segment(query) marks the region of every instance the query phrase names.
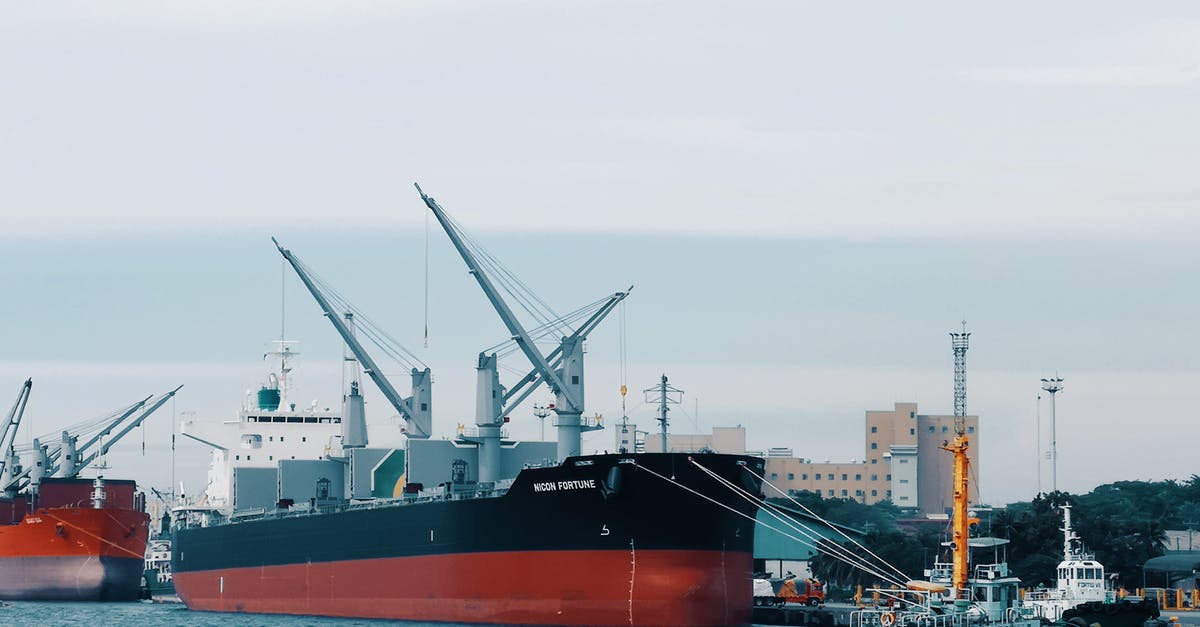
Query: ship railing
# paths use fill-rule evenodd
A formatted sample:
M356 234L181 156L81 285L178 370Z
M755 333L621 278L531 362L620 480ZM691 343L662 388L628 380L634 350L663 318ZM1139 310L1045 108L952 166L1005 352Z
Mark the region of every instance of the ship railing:
M962 627L971 623L966 613L951 613L937 614L921 606L915 610L896 610L885 608L869 608L853 611L850 616L850 627Z
M459 436L470 439L475 439L479 437L480 431L478 427L462 427L458 432ZM499 434L502 439L509 439L509 431L506 429L501 429Z
M506 482L497 482L495 486L460 492L445 492L398 498L383 498L364 501L327 504L269 511L264 508L254 508L236 512L229 517L229 523L235 523L270 518L274 519L296 517L347 511L393 507L401 507L413 504L427 503L451 500L466 500L478 498L493 498L504 495L511 485ZM208 526L202 525L181 523L181 526Z

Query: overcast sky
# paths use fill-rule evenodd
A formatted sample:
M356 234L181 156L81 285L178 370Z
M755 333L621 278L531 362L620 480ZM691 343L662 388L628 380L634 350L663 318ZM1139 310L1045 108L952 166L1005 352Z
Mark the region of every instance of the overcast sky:
M1198 377L1200 182L1200 11L1190 3L1007 3L1001 8L959 4L605 3L35 3L0 2L0 212L0 397L35 375L30 427L39 434L184 382L176 409L214 420L228 418L265 373L261 352L279 330L280 262L268 239L275 234L435 368L435 428L446 436L472 412L474 353L506 335L439 231L429 237L431 346L423 349L425 212L410 183L417 181L560 312L635 283L626 311L630 389L648 388L663 371L689 393L674 429L744 424L752 448L785 445L814 460L863 457L862 412L916 400L924 412L948 413L952 406L949 332L965 317L975 334L969 358L970 410L981 415L980 478L986 500L1028 499L1037 489L1037 379L1057 372L1068 380L1059 404L1060 487L1079 492L1115 479L1185 478L1196 472L1190 410ZM332 404L338 395L338 342L293 277L288 276L288 331L303 343L296 392ZM614 318L590 342L589 410L619 416L618 327ZM126 459L131 476L160 482L170 420L147 426L147 456ZM200 484L206 457L198 446L179 449L180 474ZM536 436L537 422L521 409L513 435ZM595 433L584 446L611 448L611 437ZM382 424L390 414L376 398L370 416ZM630 414L644 424L650 409L641 405Z

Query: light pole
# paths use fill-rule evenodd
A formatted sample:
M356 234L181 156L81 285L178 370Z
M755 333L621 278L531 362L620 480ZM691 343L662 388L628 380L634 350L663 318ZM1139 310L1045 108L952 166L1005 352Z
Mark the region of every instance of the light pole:
M1050 395L1051 412L1050 413L1050 428L1051 444L1050 455L1052 464L1051 477L1052 491L1057 491L1057 460L1056 437L1056 394L1063 389L1063 379L1056 376L1052 378L1045 378L1041 379L1043 390L1047 391Z

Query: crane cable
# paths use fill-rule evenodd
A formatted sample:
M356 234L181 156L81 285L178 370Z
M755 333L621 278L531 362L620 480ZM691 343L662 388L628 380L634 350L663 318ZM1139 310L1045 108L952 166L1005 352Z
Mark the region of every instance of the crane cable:
M747 472L754 476L789 500L792 503L811 516L828 525L835 530L843 537L868 554L877 560L886 565L906 580L910 579L907 575L884 560L861 544L856 541L847 534L830 523L807 507L760 475L747 468Z
M784 514L780 514L778 508L769 502L761 501L762 509L815 542L809 545L816 550L875 576L881 578L894 585L904 588L910 577L855 541L829 521L804 508L807 513L857 546L885 567L892 570L899 578L894 575L881 573L876 570L878 565L837 543L827 543L822 546L821 541L826 539L810 528ZM705 467L692 460L693 464L752 503L759 503L757 497ZM742 467L750 474L761 479L758 475L748 468Z

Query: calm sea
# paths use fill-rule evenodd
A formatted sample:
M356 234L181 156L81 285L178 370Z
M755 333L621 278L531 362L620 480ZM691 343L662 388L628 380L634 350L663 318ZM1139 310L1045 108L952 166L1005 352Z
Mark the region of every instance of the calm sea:
M408 627L448 627L445 623L423 623L379 620L347 619L199 612L189 611L182 604L138 602L130 603L67 603L14 601L0 608L0 625L7 626L84 627L181 625L179 626L212 627L333 626L347 627L355 625L371 626L390 625Z

